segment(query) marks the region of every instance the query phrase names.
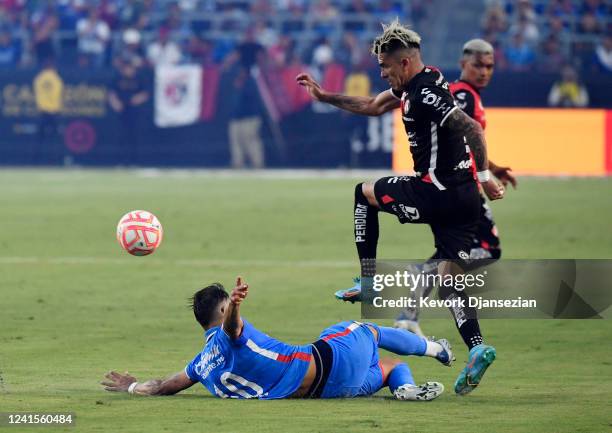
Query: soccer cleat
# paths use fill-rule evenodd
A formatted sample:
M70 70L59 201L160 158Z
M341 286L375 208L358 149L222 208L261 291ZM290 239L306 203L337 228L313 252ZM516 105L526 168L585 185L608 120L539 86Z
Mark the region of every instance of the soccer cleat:
M442 383L436 382L426 382L425 384L417 386L410 384L405 384L398 387L392 394L399 400L420 401L429 401L435 399L443 393L444 387Z
M488 367L492 364L496 357L496 351L494 347L483 344L479 344L471 349L469 353L468 363L459 375L455 383L455 392L460 395L464 395L469 393L475 389L479 384Z
M455 358L451 349L451 346L449 341L445 339L439 339L434 341L441 345L443 349L435 358L444 365L450 367Z
M343 289L335 292L335 297L340 300L345 301L350 301L351 303L360 302L362 301L361 292L361 280L359 276L353 279L354 283L355 283L353 287L347 289Z

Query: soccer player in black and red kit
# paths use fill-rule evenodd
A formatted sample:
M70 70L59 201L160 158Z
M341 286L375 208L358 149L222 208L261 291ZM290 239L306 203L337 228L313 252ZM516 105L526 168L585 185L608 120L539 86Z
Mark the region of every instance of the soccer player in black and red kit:
M461 73L459 80L449 84L449 89L455 98L458 106L467 114L479 123L484 130L486 126L486 119L485 112L480 95L480 91L488 86L493 74L494 66L494 49L490 43L481 39L472 39L464 44L460 61ZM476 267L483 264L489 264L501 257L501 247L498 231L490 209L483 195L480 197L481 204L476 236L473 240L469 259L473 259L472 266ZM422 336L423 334L418 323L419 308L411 308L403 311L396 321L394 326L410 330ZM489 159L489 169L494 176L502 182L505 187L509 184L516 188L517 182L509 167L499 166ZM419 266L413 271L427 273L435 272L436 261L432 260ZM433 287L423 287L422 297L428 296Z
M482 127L458 107L449 90L448 84L439 70L423 64L420 53L420 35L403 26L397 20L383 27L383 33L373 42L372 53L377 56L382 78L389 83L390 89L372 97L358 97L326 92L310 75L302 73L297 76L297 82L308 90L312 98L357 114L376 116L400 107L414 162L415 176L399 176L382 178L373 183L359 183L355 189L355 241L360 260L362 280L356 286L370 284L375 272L376 253L379 233L378 211L394 214L401 223L425 223L430 225L435 241L436 253L434 258L442 260L438 270L442 274L458 273L457 262L465 264L469 259L472 242L476 234L480 208L480 196L475 177L490 200L502 199L505 188L490 175L485 141ZM455 392L465 394L477 387L483 375L496 356L495 348L484 343L474 308L455 302L457 306L451 309L457 328L470 351L468 362L455 383ZM462 291L441 288L439 296L452 302L467 297Z

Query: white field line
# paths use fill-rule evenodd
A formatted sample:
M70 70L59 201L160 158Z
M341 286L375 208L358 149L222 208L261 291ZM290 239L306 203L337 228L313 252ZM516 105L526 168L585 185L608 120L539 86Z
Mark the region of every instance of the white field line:
M125 259L98 257L47 257L21 256L9 256L7 257L0 257L0 265L27 265L31 264L50 265L109 265L132 266L141 264L156 265L169 265L189 267L209 267L214 266L225 267L241 266L256 267L280 267L303 268L357 268L358 261L336 261L332 260L328 261L274 260L238 260L216 259L190 259L164 260L147 257L140 258L136 257L126 257Z

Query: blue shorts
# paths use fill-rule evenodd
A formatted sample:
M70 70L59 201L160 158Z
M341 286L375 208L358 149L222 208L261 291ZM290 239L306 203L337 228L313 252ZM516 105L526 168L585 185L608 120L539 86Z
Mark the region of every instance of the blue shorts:
M367 325L371 326L377 329L377 325L367 324L351 321L336 324L324 330L319 338L325 341L331 346L333 353L333 361L331 370L320 398L346 398L374 394L383 387L383 373L379 363L378 348L378 343L374 335Z

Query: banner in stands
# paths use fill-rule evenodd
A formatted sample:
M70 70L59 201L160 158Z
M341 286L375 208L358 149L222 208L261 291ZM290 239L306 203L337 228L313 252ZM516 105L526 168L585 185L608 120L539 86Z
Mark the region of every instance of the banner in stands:
M155 70L155 124L159 127L167 127L184 126L192 124L199 120L201 112L202 90L202 68L198 65L181 65L179 66L158 66Z

